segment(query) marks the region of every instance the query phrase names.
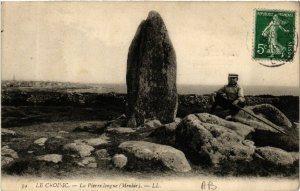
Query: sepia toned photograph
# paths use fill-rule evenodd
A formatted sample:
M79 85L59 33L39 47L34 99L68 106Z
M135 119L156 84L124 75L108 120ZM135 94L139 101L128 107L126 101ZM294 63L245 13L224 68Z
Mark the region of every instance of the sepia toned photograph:
M72 190L91 191L138 190L142 191L195 190L248 190L287 191L297 190L299 186L299 8L299 2L102 2L98 1L56 2L2 2L1 7L1 191L68 191Z

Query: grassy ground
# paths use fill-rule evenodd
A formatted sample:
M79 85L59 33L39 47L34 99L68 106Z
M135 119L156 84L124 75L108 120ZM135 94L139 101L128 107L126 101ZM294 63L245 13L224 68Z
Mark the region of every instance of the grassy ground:
M194 170L188 173L176 173L168 171L162 171L159 169L151 169L151 171L127 171L114 168L111 164L99 166L95 168L80 167L76 165L76 159L73 161L65 160L60 164L47 164L37 163L34 159L35 156L46 154L50 152L46 148L34 144L33 142L39 138L43 137L48 138L59 136L64 137L67 142L72 142L77 139L95 138L100 136L98 134L87 132L74 132L74 129L81 126L87 126L96 125L100 126L106 123L106 121L76 121L68 122L55 122L43 123L32 125L7 128L17 133L18 136L2 140L2 146L6 145L18 152L19 158L16 164L9 168L2 170L4 174L28 176L47 177L63 178L66 177L120 177L118 176L148 178L154 176L169 177L167 176L175 175L179 177L185 177L211 174L208 170L202 169L199 167L194 167ZM110 137L110 144L95 147L95 150L104 148L107 149L109 154L112 155L117 152L117 147L121 142L129 140L150 140L148 136L152 131L151 129L141 128L135 132L127 135L106 133L107 136ZM60 154L61 150L57 150L56 154ZM28 153L28 151L33 151L33 153Z

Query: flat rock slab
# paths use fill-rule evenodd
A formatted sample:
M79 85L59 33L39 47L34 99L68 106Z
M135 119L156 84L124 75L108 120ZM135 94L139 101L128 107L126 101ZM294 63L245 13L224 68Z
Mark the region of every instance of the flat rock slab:
M37 156L36 159L40 161L43 161L57 163L62 162L62 155L56 154L46 154L48 155Z
M243 108L246 110L251 113L252 113L261 118L278 126L284 127L287 128L291 128L292 126L292 124L286 116L278 109L272 105L270 104L262 104L260 105L250 106ZM234 118L234 119L238 121L239 119L247 119L247 121L255 121L261 123L263 123L261 121L245 112L242 110L240 110ZM261 129L268 128L269 127L259 126L255 127L258 128L263 128ZM246 122L243 120L242 123ZM263 125L265 125L264 122Z
M136 132L136 129L124 127L118 127L114 128L109 128L105 131L110 133L125 134L132 133Z
M47 138L40 138L36 140L35 139L34 144L36 144L40 146L44 146L46 141L49 139Z
M90 163L96 162L95 158L93 157L86 157L82 159L81 163L85 165L89 164Z
M125 167L128 161L127 157L125 155L121 154L117 154L113 156L111 160L115 167L120 168L121 168Z
M99 122L86 122L82 123L72 131L77 132L82 132L99 133L103 133L104 129L105 130L107 123L107 121L103 121Z
M91 153L94 149L95 148L91 146L86 144L80 143L69 143L65 145L64 144L63 150L67 152L73 153L79 155L81 157L85 157L91 155Z
M60 131L57 133L62 134L69 134L71 132L64 131Z
M76 163L80 166L83 166L91 168L97 168L97 166L96 159L93 157L84 157L81 162Z
M4 136L16 136L16 132L8 129L2 128L1 129L1 135Z
M64 138L60 136L57 136L53 137L49 137L45 143L45 149L50 153L61 153L62 149L63 151L63 146L68 143L72 142L71 140Z
M1 159L1 167L4 168L9 166L14 162L14 158L10 157L2 156Z
M176 146L184 151L194 162L206 165L211 165L215 167L221 167L230 164L238 166L239 162L248 162L252 160L252 156L254 152L255 147L247 142L243 142L246 137L243 137L244 133L239 133L227 127L231 126L234 128L233 124L226 123L228 122L215 120L216 118L211 116L210 118L208 114L191 114L186 117L181 122L176 129ZM234 127L237 129L240 128Z
M130 161L129 155L133 156L132 157L145 162L146 166L148 161L150 164L151 162L156 161L160 162L163 166L170 170L172 170L176 172L187 172L191 170L191 168L183 152L174 148L170 146L163 145L142 141L128 141L120 144L118 147L121 151L125 152L125 154L129 159L129 163Z
M155 129L162 126L161 122L158 120L148 120L150 121L146 121L144 125L145 128L151 128Z
M95 151L95 154L96 158L102 159L100 158L106 158L110 157L110 156L107 150L105 149L102 149Z
M80 139L73 141L78 144L84 144L89 145L93 147L97 146L102 145L108 144L110 141L109 142L109 137L108 137L104 135L101 136L97 138L84 139Z
M267 146L269 147L260 147L255 149L256 154L264 161L272 165L277 166L289 166L293 165L294 161L298 160L290 153L278 148L271 147Z
M97 162L97 165L100 166L106 167L110 165L111 161L111 158L107 150L105 149L102 149L95 151L94 156L95 154L95 158Z
M202 122L206 123L219 125L232 130L240 136L244 138L249 134L252 132L254 132L254 128L250 126L237 122L228 121L217 116L207 113L199 113L194 115Z
M266 146L277 147L283 149L287 151L299 151L299 129L295 128L290 128L291 124L284 114L275 107L269 104L263 104L259 105L246 107L244 109L249 112L254 114L266 122L277 126L278 129L280 129L288 134L288 136L281 133L274 128L255 118L242 110L237 113L233 118L234 121L239 122L254 128L255 132L251 134L251 136L256 145L261 147Z
M3 146L1 150L1 156L4 157L2 156L10 157L14 159L15 159L19 158L17 152L12 149L8 146Z
M153 130L149 136L153 138L155 138L155 142L161 144L166 145L175 146L175 131L179 122L173 122L161 126Z

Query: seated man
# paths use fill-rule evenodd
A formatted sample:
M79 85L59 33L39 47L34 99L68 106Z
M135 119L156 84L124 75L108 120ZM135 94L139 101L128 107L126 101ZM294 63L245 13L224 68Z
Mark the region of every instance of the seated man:
M213 103L211 110L211 113L213 113L218 105L225 109L230 109L230 115L234 115L239 111L239 107L244 107L245 105L245 100L243 90L243 88L239 86L237 82L238 80L238 75L236 74L229 74L228 77L228 84L219 89L218 91L213 93L211 98ZM225 118L229 118L232 116L229 116Z

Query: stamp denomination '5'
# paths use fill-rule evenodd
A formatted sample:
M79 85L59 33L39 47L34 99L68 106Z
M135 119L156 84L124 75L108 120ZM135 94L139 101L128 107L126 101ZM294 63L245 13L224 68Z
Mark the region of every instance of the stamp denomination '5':
M262 10L256 10L255 14L255 37L253 57L255 59L271 60L284 61L289 61L293 60L294 56L295 34L295 12L289 11L284 11Z

